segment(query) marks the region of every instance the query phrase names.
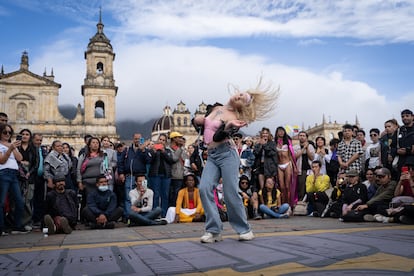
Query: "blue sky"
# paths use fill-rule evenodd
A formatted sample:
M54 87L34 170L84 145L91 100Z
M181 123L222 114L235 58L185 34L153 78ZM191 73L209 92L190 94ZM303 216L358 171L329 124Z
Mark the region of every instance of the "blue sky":
M111 41L115 52L114 73L119 92L117 98L117 118L143 120L161 116L163 107L168 104L173 108L181 99L193 113L200 102L227 102L229 84L245 89L255 86L262 75L264 83L280 88L278 107L268 120L252 124L248 129L252 133L264 126L274 129L278 126L288 124L309 127L321 122L323 115L340 123L354 122L357 115L362 126L367 129L374 127L382 128L385 120L395 117L400 121L399 112L406 107L414 109L414 84L412 80L414 71L414 3L410 1L326 1L322 0L280 1L237 1L203 0L195 1L73 0L1 0L0 5L0 24L2 28L2 39L0 45L0 61L6 73L18 70L21 54L26 49L29 54L30 70L41 76L46 67L48 74L53 67L56 81L62 84L58 104L83 104L81 89L85 75L85 62L83 55L89 40L95 33L101 5L105 33Z

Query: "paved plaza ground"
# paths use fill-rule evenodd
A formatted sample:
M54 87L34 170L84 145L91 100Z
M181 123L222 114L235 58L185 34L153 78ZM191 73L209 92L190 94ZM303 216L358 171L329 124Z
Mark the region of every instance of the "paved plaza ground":
M203 232L204 223L172 224L164 226L138 227L129 228L120 222L115 230L90 230L83 227L69 235L52 235L45 237L40 231L22 235L11 235L0 238L0 275L414 275L414 226L377 223L341 223L337 219L304 217L292 217L288 219L270 219L250 222L257 238L249 242L240 242L228 223L224 224L224 241L213 244L203 244L198 241Z

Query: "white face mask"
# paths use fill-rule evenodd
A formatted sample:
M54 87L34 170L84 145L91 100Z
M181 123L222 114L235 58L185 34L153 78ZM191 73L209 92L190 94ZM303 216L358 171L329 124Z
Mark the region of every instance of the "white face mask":
M108 190L109 188L109 186L107 185L103 185L105 186L100 186L98 187L99 191L104 192Z

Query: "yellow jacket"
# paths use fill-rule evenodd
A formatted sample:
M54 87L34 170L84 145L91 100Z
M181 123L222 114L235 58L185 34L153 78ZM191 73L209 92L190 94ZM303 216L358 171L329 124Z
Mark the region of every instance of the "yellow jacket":
M322 192L330 188L330 179L328 175L319 175L316 179L316 181L314 181L314 177L316 177L312 174L313 175L308 175L306 179L306 191L307 193L318 192Z
M184 188L179 191L177 198L176 205L176 214L180 214L181 210L181 208L189 209L189 199L188 188ZM203 214L205 214L204 213L198 188L194 188L194 204L196 208L196 213Z

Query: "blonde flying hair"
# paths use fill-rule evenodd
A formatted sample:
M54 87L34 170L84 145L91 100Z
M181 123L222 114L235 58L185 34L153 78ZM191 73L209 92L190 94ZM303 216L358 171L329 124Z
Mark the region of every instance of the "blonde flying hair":
M270 117L272 113L276 107L277 101L279 97L280 92L279 88L275 89L270 85L263 87L262 84L262 78L260 78L258 83L256 87L243 92L250 94L251 99L248 103L238 110L236 110L239 119L250 123L254 121L258 121L263 120ZM233 87L235 94L242 92L237 87Z

